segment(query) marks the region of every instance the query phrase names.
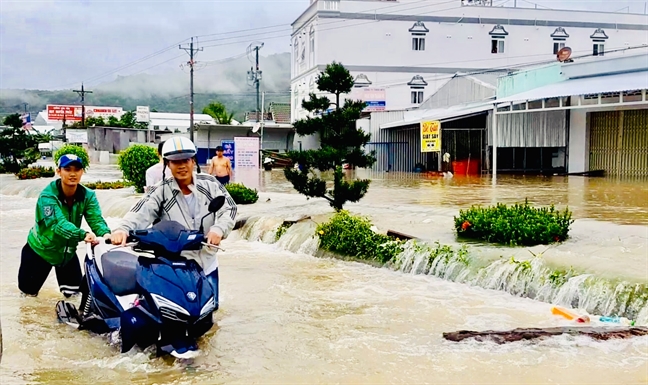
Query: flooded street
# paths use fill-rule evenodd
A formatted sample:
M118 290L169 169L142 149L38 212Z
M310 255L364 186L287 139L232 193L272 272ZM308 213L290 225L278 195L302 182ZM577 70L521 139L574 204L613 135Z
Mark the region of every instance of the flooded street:
M648 384L648 338L601 342L564 336L539 342L521 342L503 345L472 342L455 343L442 340L442 333L464 329L479 330L565 325L550 314L551 304L430 276L408 274L356 263L317 258L308 253L308 244L300 242L304 253L295 253L280 247L291 239L275 244L249 242L236 233L223 243L226 252L220 254L221 307L216 316L217 326L200 342L205 354L190 365L152 357L147 353L133 351L122 355L103 338L78 332L57 323L54 308L60 297L53 272L37 298L21 298L16 285L20 253L33 220L36 197L48 180L17 181L11 176L0 176L0 263L0 312L5 350L0 368L0 384L132 383L137 384L244 384L255 383L448 384ZM616 279L648 284L648 182L640 181L618 182L610 179L501 177L495 189L488 179L422 179L393 174L372 182L367 198L348 207L351 211L369 215L380 229L392 229L442 243L457 244L452 231L452 215L471 204L511 203L528 197L531 204L569 206L577 219L569 241L545 252L546 264L575 268ZM307 200L291 191L280 170L262 174L262 191L257 205L239 206L239 217L254 215L285 216L304 213L315 215L330 213L331 209L321 200ZM97 192L103 211L113 226L138 198L129 190ZM474 251L485 259L514 255L527 258L547 247L507 249L481 246ZM85 180L117 180L121 174L113 167L93 165Z

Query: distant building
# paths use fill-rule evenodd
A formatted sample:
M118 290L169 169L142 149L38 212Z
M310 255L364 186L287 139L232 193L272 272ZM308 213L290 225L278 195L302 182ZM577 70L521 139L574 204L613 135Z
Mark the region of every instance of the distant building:
M357 89L372 89L368 92L354 90L370 104L370 111L409 109L420 105L458 72L473 74L498 69L500 76L518 70L524 65L552 62L561 48L571 47L574 58L585 55L600 57L624 55L631 52L622 50L648 44L648 15L622 13L521 8L511 7L512 2L505 2L500 6L493 6L488 0L457 0L453 3L443 0L398 0L312 0L310 6L292 23L292 63L291 90L292 120L305 118L307 112L301 108L301 102L312 92L317 92L315 81L317 75L332 61L341 62L351 73L355 80Z

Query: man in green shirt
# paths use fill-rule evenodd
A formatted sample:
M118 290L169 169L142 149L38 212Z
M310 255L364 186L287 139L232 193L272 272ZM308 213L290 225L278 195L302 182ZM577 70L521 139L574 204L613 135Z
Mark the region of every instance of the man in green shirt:
M72 154L66 154L59 159L57 171L60 178L52 182L41 192L36 205L35 224L29 232L27 243L23 248L18 276L18 288L27 295L36 296L54 266L60 291L67 297L78 293L83 276L80 262L75 251L80 241L97 244L96 235L80 228L83 216L94 233L101 237L111 232L103 217L95 193L79 183L86 167L80 158Z

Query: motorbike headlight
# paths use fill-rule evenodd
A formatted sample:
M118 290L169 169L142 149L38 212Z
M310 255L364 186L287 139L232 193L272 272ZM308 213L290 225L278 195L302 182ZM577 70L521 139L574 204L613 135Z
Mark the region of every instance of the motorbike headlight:
M208 301L202 308L200 313L201 317L214 310L215 306L215 297L212 296Z
M189 312L179 305L173 302L168 299L156 294L150 294L158 308L167 308L178 312L187 316L190 316Z

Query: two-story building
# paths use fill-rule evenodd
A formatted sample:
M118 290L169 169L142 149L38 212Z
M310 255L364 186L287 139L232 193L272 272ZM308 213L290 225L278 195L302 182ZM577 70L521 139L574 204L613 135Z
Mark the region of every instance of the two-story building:
M458 72L471 74L490 73L506 74L526 66L554 62L558 51L564 47L572 48L572 57L624 55L634 49L648 44L648 15L585 11L572 11L493 6L486 0L393 0L312 0L310 5L292 24L292 57L291 104L293 121L304 117L308 113L301 108L301 102L311 92L317 92L315 81L318 73L333 61L341 62L349 70L356 81L356 89L351 95L368 101L370 111L409 109L417 107Z

